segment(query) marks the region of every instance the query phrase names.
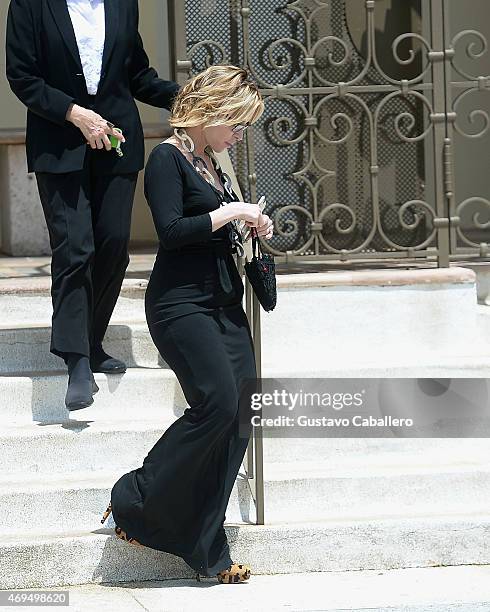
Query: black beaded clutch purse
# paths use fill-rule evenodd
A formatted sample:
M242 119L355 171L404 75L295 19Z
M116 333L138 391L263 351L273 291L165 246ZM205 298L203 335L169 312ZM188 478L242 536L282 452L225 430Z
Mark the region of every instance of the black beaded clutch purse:
M252 260L245 262L244 268L250 283L261 305L265 311L272 311L276 305L277 299L277 294L275 272L275 264L273 255L267 253L263 253L260 247L260 242L256 235L256 231L252 227Z

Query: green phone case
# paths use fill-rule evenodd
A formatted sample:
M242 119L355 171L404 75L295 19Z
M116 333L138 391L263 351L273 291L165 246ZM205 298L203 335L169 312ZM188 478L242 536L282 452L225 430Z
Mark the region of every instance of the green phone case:
M123 153L121 149L121 141L118 140L114 135L110 134L109 137L111 143L111 147L116 150L117 154L121 157L123 156ZM115 127L113 130L122 133L122 129L121 131L120 129Z

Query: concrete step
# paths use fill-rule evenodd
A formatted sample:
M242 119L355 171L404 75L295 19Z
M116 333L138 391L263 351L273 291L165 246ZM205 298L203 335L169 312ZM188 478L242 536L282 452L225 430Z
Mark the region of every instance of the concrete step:
M284 275L278 277L278 305L272 313L262 312L262 375L315 376L490 376L490 327L482 305L477 304L475 273L467 268L452 267L448 269L363 271ZM2 322L0 333L0 373L59 370L63 361L49 353L51 306L49 297L26 295L0 295ZM113 315L104 346L108 351L125 360L130 367L166 367L150 338L146 324L143 299L120 297ZM315 332L315 342L308 342L312 328Z
M22 291L11 294L3 294L0 290L0 306L2 314L1 328L39 327L51 327L52 305L51 298L46 295L35 295ZM121 294L118 299L111 320L114 323L130 321L145 321L144 300L139 292L136 297L125 297Z
M59 371L64 365L62 360L49 352L51 329L47 327L23 327L16 328L6 328L0 329L0 374L9 374L13 372L52 371ZM165 362L161 359L149 333L146 322L138 322L130 321L126 323L121 322L109 325L104 342L104 349L110 354L124 361L128 367L143 367L147 368L166 367Z
M139 417L143 419L161 418L162 412L175 405L178 413L188 406L180 385L172 369L160 367L131 367L124 374L110 375L98 373L94 375L100 390L94 397L94 403L86 409L70 412L66 409L64 401L68 379L66 372L57 370L49 372L29 371L0 374L0 418L3 424L58 423L69 420L131 419L137 410ZM292 362L287 370L263 371L263 377L279 379L300 378L381 378L465 378L490 378L490 357L485 365L477 365L476 360L472 358L465 361L458 358L457 362L449 360L428 366L417 365L401 367L371 364L371 368L361 364L353 364L346 370L330 368L326 371L321 370L304 372L300 363ZM320 363L319 368L327 366Z
M66 409L64 402L68 380L66 372L57 371L49 372L22 372L0 375L0 418L3 424L28 424L36 421L43 424L83 421L112 420L116 422L127 419L132 420L137 414L139 419L150 420L166 419L180 414L188 406L179 383L173 371L165 368L130 368L123 374L93 374L100 390L94 395L94 403L86 409L71 412Z
M8 536L13 533L32 533L40 529L47 533L53 533L62 530L89 530L101 525L100 520L110 499L110 490L118 478L126 471L139 466L141 460L126 468L112 469L108 467L105 472L90 473L84 472L50 476L46 475L36 479L29 477L2 478L0 482L0 506L2 510L2 523L0 527L0 534ZM228 508L227 521L247 522L256 520L253 502L250 498L248 484L240 475L235 484ZM104 525L114 527L112 514Z
M69 421L53 424L9 426L3 428L0 434L0 461L3 476L22 479L26 477L43 479L47 475L57 475L61 478L72 473L104 470L109 466L116 470L138 465L172 422L169 414L166 422L163 415L160 420L136 419L118 420Z
M0 327L0 373L7 374L14 372L57 371L65 368L62 360L49 352L50 344L52 307L50 298L45 296L22 295L0 295L0 309L2 316ZM166 367L150 337L145 317L144 300L140 298L119 297L104 342L104 348L110 353L124 360L129 367Z
M72 418L52 422L11 424L2 420L3 426L0 432L0 461L3 476L57 474L68 474L73 472L105 470L109 464L112 468L139 466L145 456L173 421L180 417L184 409L168 401L159 408L146 404L134 404L124 412L116 406L100 415L94 405L87 409L74 412ZM490 458L490 442L485 438L442 439L436 438L286 438L268 437L264 428L263 447L265 464L313 461L326 468L340 468L353 467L366 461L375 466L445 466L449 464L478 465Z
M262 366L262 377L329 377L333 378L370 377L490 377L490 337L484 349L474 351L469 343L464 353L453 355L439 353L427 354L422 350L419 356L404 353L402 344L398 353L364 355L353 352L351 356L343 355L336 356L335 351L329 352L328 347L336 344L319 336L315 345L315 359L296 352L297 347L304 339L302 332L296 333L296 349L289 342L278 351L276 331L264 332L262 340L263 361ZM64 363L49 352L50 340L50 328L33 328L0 329L0 377L16 374L36 372L40 375L47 373L61 373ZM128 322L109 326L104 342L104 347L107 352L123 360L129 368L139 368L152 369L169 367L159 354L150 336L146 322ZM485 334L480 334L480 338L486 338Z
M486 438L464 438L455 440L450 438L283 438L263 437L264 458L267 463L278 463L285 464L292 461L316 461L325 466L338 467L355 465L367 460L370 465L388 466L433 465L447 465L451 462L475 464L487 461L490 456L490 441Z
M465 376L488 376L490 372L490 329L479 315L483 306L478 306L474 271L455 267L446 269L365 271L286 275L280 279L277 307L271 313L261 313L262 367L271 377L287 373L291 376L363 376L403 376L403 369L411 376Z
M0 296L9 296L22 297L31 296L44 297L50 299L51 285L50 266L50 262L45 263L44 276L40 276L30 275L21 277L15 276L22 272L22 267L10 269L11 276L2 278L0 272ZM121 287L120 296L124 298L144 297L148 281L143 277L141 278L125 278ZM0 271L3 265L3 273L7 273L9 261L0 257ZM146 274L148 273L148 268L146 265L143 269ZM41 273L37 265L36 265L37 273ZM131 261L130 268L135 265ZM43 262L39 264L43 267Z
M254 574L279 574L305 572L408 568L449 565L490 564L490 516L488 512L447 516L443 514L422 518L406 518L351 520L340 520L260 525L225 525L232 558L238 562L251 564ZM0 539L0 589L37 588L49 586L193 577L193 572L181 559L172 555L144 547L136 547L119 540L108 528L94 528L91 532L81 531L50 533L38 532L5 536Z
M490 299L488 305L477 304L477 314L479 326L482 331L482 335L484 339L490 343Z
M264 575L252 574L245 598L242 589L232 589L218 584L216 578L202 579L201 584L191 579L156 580L125 583L88 584L71 586L69 590L70 612L99 612L102 608L122 612L134 612L137 604L142 609L154 612L162 610L162 599L165 603L165 610L182 611L195 610L198 596L200 612L228 612L232 610L251 612L258 610L308 612L316 611L329 612L443 612L488 612L490 605L489 565L458 566L335 572L318 571L307 573ZM55 592L63 591L66 587L55 587ZM196 585L203 587L196 592Z
M479 261L475 262L471 261L467 261L459 264L474 271L476 275L476 280L478 300L479 303L486 306L490 306L490 261Z
M429 357L421 355L420 359L413 359L406 355L380 357L365 361L354 356L349 360L335 360L335 356L325 356L310 364L302 358L291 360L287 364L285 360L275 359L262 364L262 376L272 378L466 378L490 378L490 357L469 354L450 357L442 355Z
M426 516L437 513L453 514L465 511L486 511L490 506L490 462L438 465L415 463L411 465L383 465L363 459L345 466L323 466L315 462L292 462L288 464L264 464L264 480L266 519L267 523L335 519L362 519L368 516L375 518L399 516ZM76 472L67 474L15 475L1 477L0 483L0 505L3 509L0 535L21 531L68 529L89 529L97 524L110 498L110 490L120 475L128 470L108 466L104 472ZM226 515L227 520L233 522L255 522L255 508L244 473L237 478ZM141 465L141 459L128 466L131 470Z

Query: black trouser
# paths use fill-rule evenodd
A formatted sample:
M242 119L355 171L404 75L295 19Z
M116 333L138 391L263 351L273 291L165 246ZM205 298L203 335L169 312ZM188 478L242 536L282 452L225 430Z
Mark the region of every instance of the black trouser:
M138 173L97 176L96 171L97 155L116 155L115 151L92 150L88 145L83 170L61 174L47 173L36 173L38 188L48 229L52 254L51 272L52 278L51 292L53 307L51 342L50 351L66 360L65 353L74 352L89 356L91 348L102 342L118 297L129 260L128 249L132 208Z

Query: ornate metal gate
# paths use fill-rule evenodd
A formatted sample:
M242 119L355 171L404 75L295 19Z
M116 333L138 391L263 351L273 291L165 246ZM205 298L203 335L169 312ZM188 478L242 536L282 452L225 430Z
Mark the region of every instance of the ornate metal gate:
M468 164L476 140L488 144L490 65L486 36L476 29L465 27L463 20L472 21L468 10L454 21L452 14L458 11L458 0L202 0L169 0L176 80L181 81L211 64L228 62L248 67L266 99L266 112L244 140L230 153L244 197L251 201L266 192L269 204L266 211L275 221L275 236L262 246L275 254L277 262L305 261L402 263L433 262L446 267L451 260L490 256L490 188L485 170L473 179L466 171L458 173L455 164ZM472 7L481 6L481 16L490 17L486 0L472 0Z

